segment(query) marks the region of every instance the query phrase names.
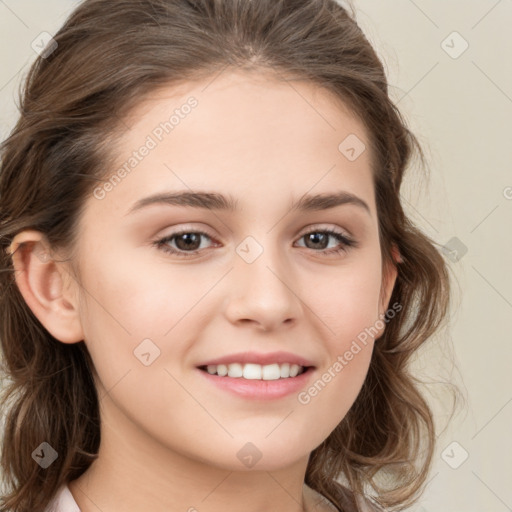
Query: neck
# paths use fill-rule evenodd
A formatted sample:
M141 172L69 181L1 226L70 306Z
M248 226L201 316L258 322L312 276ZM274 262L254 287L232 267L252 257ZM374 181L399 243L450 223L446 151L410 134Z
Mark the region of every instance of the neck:
M308 512L314 508L318 499L313 491L303 484L308 458L299 459L288 467L268 471L264 470L247 469L242 471L216 467L203 461L193 459L169 449L150 437L135 431L121 430L113 431L109 426L117 423L103 419L99 455L85 473L68 485L82 512L112 512L116 511L133 512L144 510L155 512L224 512L229 511L260 512L264 510L280 510L284 512Z

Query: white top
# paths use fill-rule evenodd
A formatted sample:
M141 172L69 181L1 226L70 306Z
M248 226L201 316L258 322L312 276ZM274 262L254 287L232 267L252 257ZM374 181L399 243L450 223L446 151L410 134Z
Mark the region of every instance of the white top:
M53 500L48 506L45 510L45 512L81 512L81 511L76 502L67 485L63 485L59 490Z
M46 512L81 512L81 511L76 502L67 485L62 485L53 500L44 511ZM356 500L364 512L370 512L382 510L364 499L360 496L356 495ZM324 503L328 502L322 496ZM329 502L334 511L335 509Z

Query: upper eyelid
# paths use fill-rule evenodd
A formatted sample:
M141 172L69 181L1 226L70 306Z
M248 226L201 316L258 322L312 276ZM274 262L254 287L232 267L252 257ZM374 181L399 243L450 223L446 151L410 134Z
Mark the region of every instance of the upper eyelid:
M352 233L345 228L341 228L338 226L326 226L319 224L314 224L305 228L298 233L300 233L299 238L313 231L333 231L338 232L348 238L354 238ZM209 233L208 229L195 227L189 227L185 226L185 227L177 229L176 231L171 233L167 235L160 236L159 239L172 237L180 234L187 233L200 233L206 235L212 239L216 239L216 236Z
M301 234L299 236L301 237L309 233L314 232L332 231L342 235L348 238L353 238L352 234L348 230L344 228L329 226L313 225L300 231Z

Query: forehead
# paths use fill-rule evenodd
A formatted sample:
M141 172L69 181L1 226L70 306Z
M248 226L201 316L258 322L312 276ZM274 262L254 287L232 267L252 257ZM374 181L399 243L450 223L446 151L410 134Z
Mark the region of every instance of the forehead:
M126 115L123 125L129 129L123 138L124 148L138 144L136 138L142 133L152 134L158 139L162 138L157 127L170 122L173 137L166 137L164 143L171 144L184 130L189 136L192 129L198 138L206 134L211 138L234 129L241 130L235 140L223 140L225 144L242 143L244 134L259 135L255 143L260 143L265 133L270 137L275 134L270 130L286 127L286 132L282 136L289 134L300 139L310 137L314 143L316 138L327 135L340 137L350 129L360 134L361 138L366 138L364 124L337 95L311 81L288 78L283 75L270 72L243 71L239 70L223 73L209 78L162 87L150 93ZM192 100L197 104L191 109L186 106ZM164 130L166 136L170 134L169 130Z
M207 79L163 87L149 95L124 118L124 130L112 150L116 156L116 163L106 176L107 180L123 169L121 180L116 179L103 204L115 204L119 212L142 195L178 189L212 189L223 190L246 201L277 198L279 193L295 198L314 188L316 193L342 188L366 197L367 203L374 203L368 138L363 123L334 94L312 82L301 80L286 80L275 75L239 71L222 73Z

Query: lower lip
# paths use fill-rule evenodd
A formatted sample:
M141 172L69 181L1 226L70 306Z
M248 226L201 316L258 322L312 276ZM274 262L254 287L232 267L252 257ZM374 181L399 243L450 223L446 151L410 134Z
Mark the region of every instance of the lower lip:
M300 391L307 383L314 371L314 367L309 367L305 372L295 377L272 380L263 380L225 377L209 373L200 369L197 369L209 382L221 389L228 391L244 398L265 400L281 398Z

